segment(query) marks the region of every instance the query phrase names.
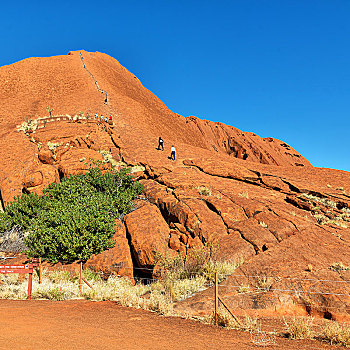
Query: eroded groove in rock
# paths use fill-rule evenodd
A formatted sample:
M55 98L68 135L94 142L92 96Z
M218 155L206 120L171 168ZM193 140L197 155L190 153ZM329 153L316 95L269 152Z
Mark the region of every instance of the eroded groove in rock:
M0 212L3 212L5 208L4 202L3 200L1 188L0 189Z
M282 178L279 178L286 184L287 184L292 192L301 193L300 189L295 186L286 180Z
M206 204L209 210L210 210L218 215L221 219L226 228L227 233L229 233L229 227L226 223L224 219L221 214L214 205L206 200L203 201L206 203Z
M276 216L280 217L289 222L294 226L297 231L299 231L299 230L296 224L291 220L285 217L281 217L278 213L271 208L269 206L269 210L275 214Z
M157 261L157 255L166 253L169 250L168 245L170 231L169 227L162 216L157 206L149 203L144 203L144 205L140 206L137 210L133 211L125 216L125 225L127 230L128 240L130 239L130 244L138 267L143 274L147 274L151 272Z
M245 237L243 233L238 229L235 228L236 231L239 232L240 236L244 241L248 243L254 248L256 256L259 252L259 249L257 245L253 242Z
M133 276L137 278L152 278L152 271L148 270L144 270L140 268L138 268L140 265L138 258L137 252L133 247L130 233L128 230L127 225L124 224L126 232L126 236L128 243L130 251L132 262L133 272Z

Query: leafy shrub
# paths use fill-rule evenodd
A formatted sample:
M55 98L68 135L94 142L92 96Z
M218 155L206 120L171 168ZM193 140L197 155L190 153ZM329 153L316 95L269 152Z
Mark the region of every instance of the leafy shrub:
M122 219L124 215L133 210L132 200L141 193L142 187L133 181L125 168L119 172L113 169L102 172L99 167L99 162L91 165L86 174L82 175L73 175L64 178L60 184L50 184L43 192L42 196L35 194L22 195L9 205L5 213L0 213L0 231L10 230L14 225L19 225L30 233L25 242L28 248L27 255L32 256L39 256L54 263L60 260L70 262L78 259L85 261L93 254L97 254L115 245L112 239L114 232L114 222L116 218Z

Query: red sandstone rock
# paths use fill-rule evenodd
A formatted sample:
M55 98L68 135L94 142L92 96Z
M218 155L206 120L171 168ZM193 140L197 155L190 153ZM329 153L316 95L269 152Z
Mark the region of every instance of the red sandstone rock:
M38 158L42 163L47 164L53 164L55 160L53 155L51 151L47 148L43 148L41 149L40 149L38 154Z
M38 164L33 170L27 173L24 180L23 187L27 192L36 192L41 195L43 189L51 183L59 183L59 175L57 170L54 166L47 164Z
M2 201L5 205L21 192L39 192L51 182L59 181L57 168L63 174L84 172L89 158L101 160L111 155L115 165L125 164L132 167L144 186L144 199L137 202L138 209L126 216L127 239L124 225L119 224L116 236L116 247L90 259L86 265L109 273L114 272L132 277L132 273L124 266L132 263L130 249L134 260L146 272L154 267L156 251L186 255L193 247L202 248L204 242L216 242L220 249L220 258L244 263L238 273L249 275L269 275L323 279L349 278L344 270L340 276L328 267L335 262L349 264L350 224L346 209L350 207L350 174L344 171L315 168L289 145L272 138L262 138L252 133L240 131L236 128L191 117L185 118L172 112L138 80L115 60L107 55L82 51L84 62L102 89L108 92L107 104L83 66L78 51L69 55L47 58L31 58L0 69L0 82L2 102L0 106L0 147L1 151L0 174L0 189ZM247 278L237 279L231 277L221 291L232 307L283 308L284 302L289 309L306 307L295 304L301 299L276 292L259 296L234 294L233 287L243 283L258 284L257 280ZM191 302L193 307L204 308L212 302L212 290L198 294ZM113 126L99 121L94 118L77 120L76 116L81 111L85 114L113 115ZM37 120L38 128L26 134L16 128L25 121L25 115ZM321 313L320 305L339 306L330 296L326 299L311 298ZM282 290L299 287L283 281L274 281L275 287ZM350 290L325 284L321 286L348 295ZM172 143L177 147L177 158L175 162L168 158ZM156 150L159 135L165 140L165 151ZM55 118L37 119L47 116L46 106L54 108ZM308 265L315 266L312 272L305 271ZM327 220L317 220L317 215L323 215Z
M88 149L72 148L70 150L63 154L61 158L59 167L61 171L64 175L68 175L74 173L82 173L86 171L89 166L90 160L95 161L103 161L103 156L96 151Z
M165 253L168 249L168 243L170 231L168 226L161 214L158 208L155 205L147 204L142 207L137 209L129 214L125 218L125 222L128 234L130 237L130 243L139 267L150 268L155 264L157 254Z
M133 266L130 249L126 235L125 225L118 220L116 220L116 232L113 239L116 242L114 247L99 254L93 256L85 263L84 267L96 271L101 272L107 276L113 273L119 275L125 276L133 279Z

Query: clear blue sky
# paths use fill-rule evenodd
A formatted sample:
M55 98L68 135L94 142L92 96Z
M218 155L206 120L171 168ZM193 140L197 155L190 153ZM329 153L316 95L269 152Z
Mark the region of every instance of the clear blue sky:
M206 119L223 122L246 131L251 131L263 137L275 137L288 143L312 162L315 166L335 168L350 171L349 137L350 131L350 0L267 0L193 1L189 0L79 1L33 1L2 2L0 13L0 66L10 64L27 57L58 55L81 49L104 52L114 57L134 74L173 111L185 116L193 115Z

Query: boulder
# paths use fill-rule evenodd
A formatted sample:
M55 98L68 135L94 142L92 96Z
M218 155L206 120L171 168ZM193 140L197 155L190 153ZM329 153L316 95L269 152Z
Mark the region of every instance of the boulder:
M102 155L98 152L94 150L90 149L80 148L72 148L62 155L59 164L59 168L61 172L65 175L78 173L79 174L84 173L89 167L88 162L89 164L90 159L94 161L103 161L104 159Z
M137 263L138 267L145 268L146 271L154 266L157 258L157 254L161 254L169 250L168 246L170 231L169 227L163 217L158 207L147 202L145 205L126 215L125 222L127 233L130 238L130 243L133 255Z

